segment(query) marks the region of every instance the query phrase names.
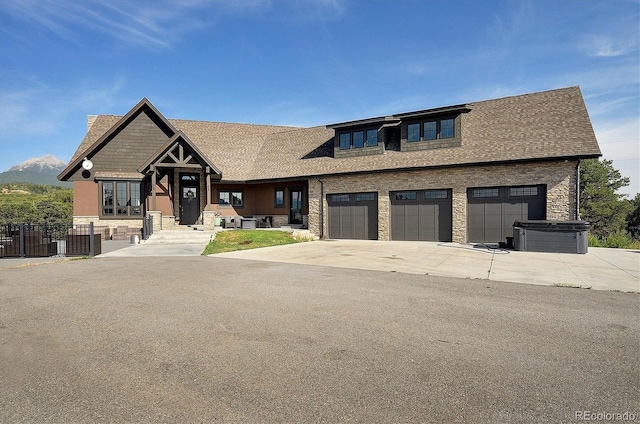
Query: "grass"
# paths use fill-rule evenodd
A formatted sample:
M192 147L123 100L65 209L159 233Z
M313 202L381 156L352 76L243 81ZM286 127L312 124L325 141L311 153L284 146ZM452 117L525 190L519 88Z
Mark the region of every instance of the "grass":
M231 231L225 231L217 233L215 239L208 244L202 254L205 255L266 247L297 243L305 240L292 237L292 233L281 231L247 230L235 230Z

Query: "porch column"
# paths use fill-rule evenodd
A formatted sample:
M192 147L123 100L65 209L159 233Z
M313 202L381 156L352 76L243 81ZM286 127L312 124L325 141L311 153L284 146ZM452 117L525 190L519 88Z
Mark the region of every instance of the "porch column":
M208 165L206 168L206 204L208 207L211 203L211 179L210 168Z
M152 177L152 210L155 211L157 210L156 197L156 192L157 176L156 169L155 165L151 165Z

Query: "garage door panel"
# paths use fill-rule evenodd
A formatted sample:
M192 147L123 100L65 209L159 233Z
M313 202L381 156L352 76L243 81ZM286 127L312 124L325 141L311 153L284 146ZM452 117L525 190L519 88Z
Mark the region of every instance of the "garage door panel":
M404 212L404 205L391 205L392 223L392 238L394 237L393 235L398 235L398 239L405 239L405 234L406 218Z
M438 240L438 233L437 229L438 225L438 217L437 212L438 206L439 205L435 204L430 205L420 205L420 240Z
M327 195L329 226L329 237L337 239L377 239L377 193L350 193L352 194L331 195ZM366 196L358 196L361 194L366 194Z
M367 208L364 206L355 206L351 208L352 212L352 227L353 229L352 238L357 239L366 239L368 235L367 232Z
M390 193L391 203L391 236L392 240L425 241L451 241L452 214L450 190L413 190L415 191L394 192ZM427 197L427 193L437 191L442 198L433 198Z
M518 220L545 219L546 215L546 190L544 185L537 186L499 187L468 189L467 225L469 242L500 242L513 235L513 223Z

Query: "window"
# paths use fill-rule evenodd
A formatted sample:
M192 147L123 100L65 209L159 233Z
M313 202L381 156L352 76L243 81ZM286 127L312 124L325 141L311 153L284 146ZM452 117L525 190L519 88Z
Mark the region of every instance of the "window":
M359 130L351 132L344 132L339 134L339 148L342 150L354 149L366 147L373 147L378 145L378 133L377 129L370 129L368 130Z
M141 196L141 182L117 181L103 181L101 191L101 214L104 216L110 216L125 217L142 215Z
M127 208L129 200L127 194L127 182L116 182L116 193L117 215L128 215L128 208Z
M375 193L359 193L357 194L356 195L356 202L362 202L371 201L375 201Z
M407 141L412 142L442 139L455 138L455 118L447 118L449 119L431 120L419 123L409 123L407 126Z
M426 190L424 194L425 199L444 199L448 198L448 191L446 190Z
M531 186L527 187L513 187L509 189L509 196L514 197L533 196L537 196L538 194L538 187L534 186Z
M378 131L374 129L375 130L367 130L366 133L366 139L367 145L368 147L377 146L378 144Z
M113 190L114 182L102 182L102 215L113 215L114 209L113 210L114 200L114 194Z
M353 132L353 147L356 148L360 148L364 147L364 132L362 131L355 131L357 132Z
M440 138L444 139L445 138L453 138L454 136L454 120L452 119L445 119L441 121L440 122L441 129L440 132Z
M473 192L473 197L476 198L484 198L495 197L499 197L499 189L497 188L491 188L487 189L474 189Z
M219 198L219 205L226 206L243 207L243 191L224 191L220 190L218 198Z
M424 122L424 139L427 140L432 140L437 138L437 122L435 121Z
M334 202L348 202L350 201L350 197L349 194L342 194L340 195L332 195L331 197L331 201Z
M339 137L340 143L340 149L344 150L349 149L350 149L351 143L351 133L341 133Z
M419 141L420 139L420 124L409 124L408 127L408 141Z
M274 194L274 206L277 208L282 208L285 206L284 199L284 189L280 188L276 188Z
M417 198L417 192L413 191L408 191L406 192L400 192L395 194L395 199L398 200L416 200Z

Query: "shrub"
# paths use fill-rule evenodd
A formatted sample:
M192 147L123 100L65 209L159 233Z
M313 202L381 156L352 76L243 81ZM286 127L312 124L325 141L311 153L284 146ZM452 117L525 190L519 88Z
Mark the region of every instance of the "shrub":
M604 242L604 247L611 248L625 248L632 244L632 239L624 232L619 230L607 236Z
M591 233L589 233L588 236L588 246L591 247L601 247L601 243L599 239L595 234Z

